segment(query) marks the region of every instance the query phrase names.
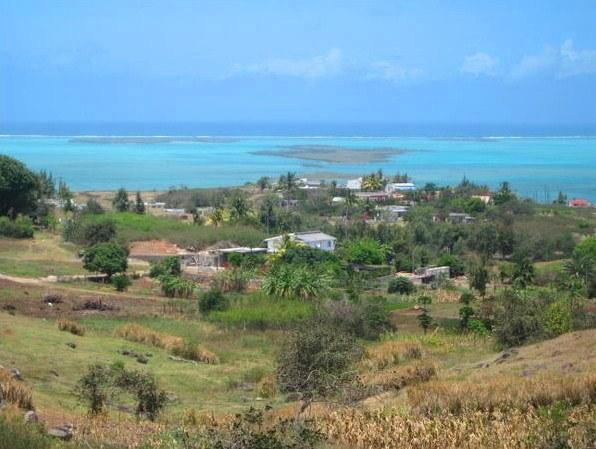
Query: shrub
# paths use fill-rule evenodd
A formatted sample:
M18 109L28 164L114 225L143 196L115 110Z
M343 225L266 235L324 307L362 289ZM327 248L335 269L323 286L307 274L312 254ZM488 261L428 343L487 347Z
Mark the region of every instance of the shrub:
M15 220L12 220L7 217L0 217L0 236L22 239L27 238L32 238L34 233L32 222L29 218L25 217L20 217Z
M171 351L173 355L189 360L191 360L203 363L212 364L218 363L219 360L217 356L211 352L199 346L188 343L184 343L183 345L179 346L174 346Z
M224 292L243 292L248 286L255 273L253 270L247 269L240 267L234 267L218 273L214 281L216 288Z
M399 276L390 280L388 287L388 293L409 294L413 293L415 291L415 287L411 280L404 276Z
M127 268L127 251L119 245L115 243L107 242L109 243L99 243L86 250L83 258L84 268L89 271L104 273L109 279L113 274L118 273L125 272Z
M572 328L572 323L573 319L571 306L568 301L561 299L551 303L546 309L544 317L544 325L550 336L557 336L570 331Z
M387 258L387 249L381 244L375 240L367 238L364 238L359 240L348 242L345 244L342 251L346 260L353 263L362 264L378 265L386 262Z
M329 288L330 282L330 278L326 273L304 266L297 266L286 264L279 264L271 268L262 284L262 288L268 295L280 298L312 299L319 296Z
M178 257L174 256L168 256L157 262L152 262L149 275L152 278L158 278L165 275L170 276L181 276L181 270L180 261Z
M64 239L76 243L90 246L111 241L115 239L116 235L116 224L114 220L110 218L99 216L95 216L91 215L82 215L74 218L66 223L63 233Z
M463 261L459 258L451 254L444 254L437 260L437 265L442 266L450 266L450 274L452 277L461 276L465 274L465 265Z
M202 294L199 300L199 309L201 313L208 313L214 311L219 311L227 309L229 305L228 301L220 289L212 289Z
M125 274L119 274L112 276L112 277L111 281L117 291L121 292L126 290L132 283L131 279Z
M419 343L415 342L404 342L389 340L380 343L374 346L367 348L364 360L363 359L362 365L370 370L382 370L395 365L403 363L408 361L422 358L422 349Z
M392 327L388 317L385 298L381 297L377 297L355 302L346 300L334 301L328 301L325 305L324 315L319 318L328 321L330 325L341 328L347 332L351 333L357 337L367 339L377 339L379 335L388 330Z
M518 346L538 337L544 334L544 328L541 316L543 306L528 295L522 295L517 292L508 289L502 292L497 298L497 309L495 315L495 334L498 343L505 347Z
M355 372L353 366L362 356L362 349L351 334L340 328L331 327L323 321L315 319L307 322L289 335L283 344L278 357L277 380L282 392L301 392L304 398L324 397L332 395L338 391L341 387L355 380Z
M97 415L103 411L108 395L107 388L111 381L111 369L107 366L99 364L88 365L87 373L83 375L77 384L75 391L80 399L88 405L89 413L93 415Z
M69 332L74 335L81 336L85 336L85 328L81 325L73 321L65 319L61 319L57 322L59 330Z
M190 298L194 294L196 287L195 283L190 280L184 279L180 277L167 275L162 275L159 279L162 291L166 297L177 297Z
M235 418L224 424L219 424L214 421L196 434L190 435L186 432L176 432L168 436L167 440L175 444L174 448L200 449L315 449L324 439L322 433L316 429L312 421L292 419L279 421L269 426L264 419L264 415L262 411L252 408L242 414L237 414Z

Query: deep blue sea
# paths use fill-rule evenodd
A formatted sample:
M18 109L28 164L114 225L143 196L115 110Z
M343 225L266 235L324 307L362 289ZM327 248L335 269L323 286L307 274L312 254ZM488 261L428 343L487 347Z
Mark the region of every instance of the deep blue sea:
M275 177L286 171L294 171L300 174L324 174L328 178L367 173L380 168L387 174L407 172L418 185L431 182L441 185L455 185L465 176L478 183L496 187L503 181L509 181L517 192L540 201L552 201L561 190L571 197L584 197L596 203L596 130L591 127L521 127L381 125L262 125L248 124L204 125L182 124L157 125L153 124L96 124L86 125L74 124L42 125L0 126L0 153L16 157L35 170L45 169L65 181L75 190L109 190L123 186L131 190L165 189L173 186L204 187L241 185L265 175ZM328 145L362 149L393 148L404 150L402 154L391 156L387 161L367 164L342 164L303 160L253 153L262 150L274 151L296 145ZM157 143L101 143L73 142L71 137L80 135L110 136L234 136L226 139L205 139L201 142L173 141Z

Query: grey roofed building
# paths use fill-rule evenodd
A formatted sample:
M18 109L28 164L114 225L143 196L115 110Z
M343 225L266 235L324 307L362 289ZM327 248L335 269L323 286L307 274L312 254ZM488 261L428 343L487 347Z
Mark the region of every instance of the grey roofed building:
M334 251L335 248L336 238L332 236L317 230L318 231L301 232L288 234L288 237L293 241L301 242L313 248L317 248L326 251ZM283 242L284 236L280 235L263 240L267 243L267 251L271 253L278 251Z
M454 224L471 224L475 221L474 217L470 216L469 214L463 213L449 213L448 217L448 221Z

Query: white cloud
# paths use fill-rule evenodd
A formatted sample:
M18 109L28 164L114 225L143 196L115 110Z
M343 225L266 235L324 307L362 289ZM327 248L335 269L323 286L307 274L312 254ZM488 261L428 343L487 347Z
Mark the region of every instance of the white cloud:
M467 73L478 77L482 75L487 76L495 76L497 71L498 63L499 63L497 59L483 52L478 52L474 54L466 57L460 70L464 73Z
M343 61L342 53L339 49L333 48L325 54L305 59L286 59L280 58L274 59L270 59L261 63L245 65L236 65L234 71L270 75L298 77L312 79L326 77L335 75L341 72Z
M596 73L596 50L591 49L577 50L574 45L572 39L568 39L559 47L546 46L542 52L537 54L524 56L511 72L512 78L521 78L542 73L551 73L560 78L564 78L584 74L591 74Z
M423 74L422 70L415 68L405 68L399 64L388 61L379 61L372 63L365 77L367 79L377 79L397 82L411 80L420 78Z

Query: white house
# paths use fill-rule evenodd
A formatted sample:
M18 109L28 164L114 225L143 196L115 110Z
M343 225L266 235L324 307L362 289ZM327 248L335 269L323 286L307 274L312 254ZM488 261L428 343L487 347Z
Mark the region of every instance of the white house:
M411 191L416 190L416 187L414 183L410 183L408 182L406 183L388 183L385 188L385 192L391 193L399 191Z
M287 234L292 241L300 242L313 248L317 248L326 251L334 251L336 242L336 238L334 237L319 231L312 231L308 232L304 232ZM284 237L282 234L278 236L272 237L264 240L267 244L267 252L272 253L277 252L282 245Z
M347 180L346 184L346 188L350 190L361 190L362 186L362 182L363 178L359 177L360 178Z

